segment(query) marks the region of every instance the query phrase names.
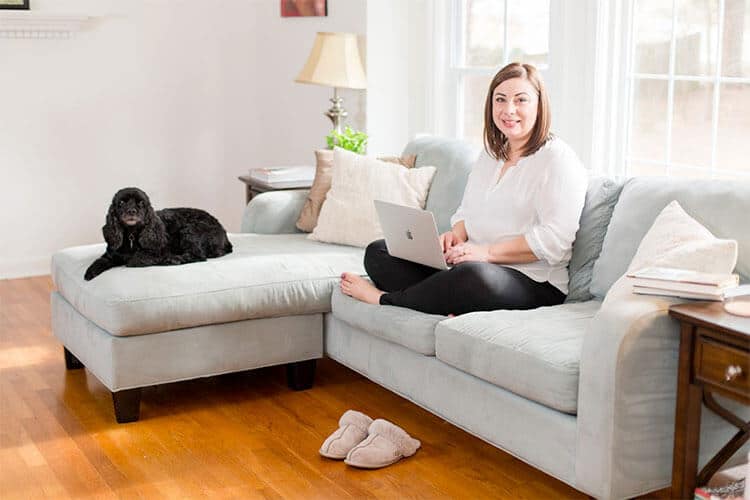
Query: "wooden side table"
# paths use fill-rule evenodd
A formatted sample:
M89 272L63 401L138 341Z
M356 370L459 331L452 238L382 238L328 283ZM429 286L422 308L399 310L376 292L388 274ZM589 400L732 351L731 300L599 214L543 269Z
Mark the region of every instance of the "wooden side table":
M253 179L245 175L237 178L244 183L246 187L245 191L246 197L246 204L256 195L263 192L284 190L301 189L309 189L311 186L311 182L305 181L297 183L286 183L283 188L275 187Z
M670 315L681 322L681 342L680 346L671 497L677 498L693 498L696 485L704 485L719 468L750 438L750 424L718 404L713 395L719 394L748 405L750 400L750 319L728 314L723 309L723 304L718 302L694 302L670 307ZM706 465L699 473L697 472L702 404L736 427L738 431L730 440Z

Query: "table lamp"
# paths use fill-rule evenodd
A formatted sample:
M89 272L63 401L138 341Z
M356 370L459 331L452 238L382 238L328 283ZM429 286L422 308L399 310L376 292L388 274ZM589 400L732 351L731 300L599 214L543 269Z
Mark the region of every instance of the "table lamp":
M334 88L333 98L329 99L334 105L324 114L330 118L336 131L342 133L341 124L348 114L341 105L343 100L338 95L338 88L361 89L366 89L366 79L357 44L357 35L353 33L342 33L318 32L308 59L295 81L301 83L307 83L328 86Z

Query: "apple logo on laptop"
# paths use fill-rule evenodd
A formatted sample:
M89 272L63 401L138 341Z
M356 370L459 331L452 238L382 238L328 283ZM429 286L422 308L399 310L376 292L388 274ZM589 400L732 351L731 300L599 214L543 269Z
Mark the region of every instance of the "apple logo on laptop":
M412 240L414 239L411 231L409 230L407 230L406 233L406 237L408 240Z

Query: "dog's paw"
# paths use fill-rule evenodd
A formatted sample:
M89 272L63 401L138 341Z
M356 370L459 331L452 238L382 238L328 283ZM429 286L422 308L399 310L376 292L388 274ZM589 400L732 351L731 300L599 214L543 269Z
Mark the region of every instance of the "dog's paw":
M85 273L84 278L85 281L89 281L96 277L101 272L97 272L93 267L89 267Z

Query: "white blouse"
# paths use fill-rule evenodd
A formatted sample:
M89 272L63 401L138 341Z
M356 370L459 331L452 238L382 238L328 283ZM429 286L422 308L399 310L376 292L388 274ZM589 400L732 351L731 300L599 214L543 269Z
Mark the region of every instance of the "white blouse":
M537 282L547 281L567 295L568 289L568 273L567 268L585 199L588 182L586 171L574 151L561 139L554 137L534 154L522 158L499 178L504 161L494 160L484 149L475 163L469 176L461 204L451 219L451 226L463 220L471 244L487 245L524 236L530 248L539 260L529 263L503 265L521 272Z

